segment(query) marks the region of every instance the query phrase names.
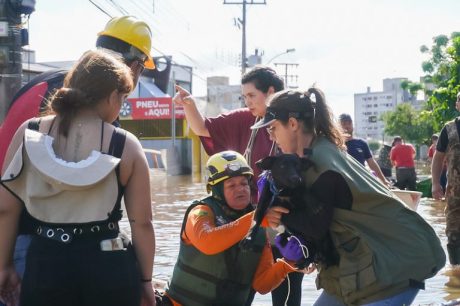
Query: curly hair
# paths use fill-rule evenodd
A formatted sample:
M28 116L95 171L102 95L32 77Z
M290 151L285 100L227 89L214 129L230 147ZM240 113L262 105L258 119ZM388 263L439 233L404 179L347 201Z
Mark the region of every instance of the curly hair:
M256 88L264 93L267 93L270 87L273 87L275 92L280 91L284 89L284 82L282 78L278 75L276 73L272 68L264 66L255 66L255 67L243 75L241 80L241 84L253 83Z

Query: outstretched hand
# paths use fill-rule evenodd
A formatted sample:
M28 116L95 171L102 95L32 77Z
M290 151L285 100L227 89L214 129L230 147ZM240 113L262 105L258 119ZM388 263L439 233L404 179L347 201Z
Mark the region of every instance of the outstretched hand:
M178 105L184 106L186 105L190 105L193 101L193 96L187 90L177 84L175 85L176 93L173 98L173 102Z

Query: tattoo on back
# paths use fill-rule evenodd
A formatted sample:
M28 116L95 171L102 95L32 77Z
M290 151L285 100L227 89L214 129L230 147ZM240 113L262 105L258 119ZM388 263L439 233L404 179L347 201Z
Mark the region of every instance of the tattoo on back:
M81 126L82 125L78 125L78 132L77 132L75 144L74 149L74 156L73 158L75 162L77 162L78 154L79 149L81 144L82 139Z

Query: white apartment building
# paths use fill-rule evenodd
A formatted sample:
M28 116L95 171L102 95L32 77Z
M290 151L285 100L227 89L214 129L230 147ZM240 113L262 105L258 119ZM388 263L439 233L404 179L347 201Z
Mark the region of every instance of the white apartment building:
M354 132L356 136L366 139L384 140L385 137L384 132L384 124L380 116L385 112L394 110L397 104L408 102L412 103L415 102L415 97L411 96L407 90L403 90L400 85L403 80L407 80L407 78L388 78L383 80L383 91L379 92L371 92L370 86L367 88L367 92L354 94Z
M243 106L242 102L241 93L241 85L229 85L229 77L223 76L214 76L207 78L207 100L208 102L203 114L207 117L213 117L225 112L239 108Z

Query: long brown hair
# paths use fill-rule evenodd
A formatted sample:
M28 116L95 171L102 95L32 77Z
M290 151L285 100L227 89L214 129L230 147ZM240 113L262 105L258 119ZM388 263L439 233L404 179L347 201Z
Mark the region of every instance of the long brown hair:
M315 131L317 135L321 135L325 137L339 148L343 149L345 145L343 138L342 133L335 122L333 114L329 106L326 102L325 96L322 90L316 87L312 87L307 90L307 95L313 94L315 97L315 101L316 107L315 112L314 123Z
M64 81L63 87L57 90L48 101L47 108L48 113L53 113L58 114L61 118L59 125L59 133L67 137L71 122L78 112L83 109L90 109L95 107L103 99L109 96L115 89L120 93L130 93L133 89L133 81L131 71L121 60L106 52L98 50L96 51L87 51L67 74Z

